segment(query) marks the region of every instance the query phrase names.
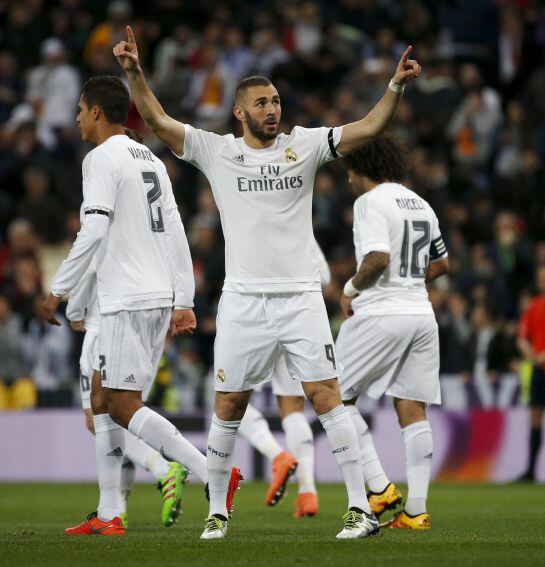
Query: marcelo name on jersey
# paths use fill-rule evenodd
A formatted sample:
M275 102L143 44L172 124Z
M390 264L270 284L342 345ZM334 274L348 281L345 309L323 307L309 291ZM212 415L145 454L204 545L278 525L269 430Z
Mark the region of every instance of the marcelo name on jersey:
M303 183L303 179L301 175L295 176L281 176L280 165L262 165L260 168L260 177L249 178L240 176L237 177L238 192L257 191L268 191L294 189L298 189L302 187Z

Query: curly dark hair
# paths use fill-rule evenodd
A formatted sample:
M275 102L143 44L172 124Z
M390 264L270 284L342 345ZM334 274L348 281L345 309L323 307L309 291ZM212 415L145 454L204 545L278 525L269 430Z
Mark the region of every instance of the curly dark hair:
M364 176L377 183L388 181L401 183L406 179L408 168L408 151L405 145L391 135L386 134L368 142L360 148L344 158L344 162L347 169L351 170L359 176Z

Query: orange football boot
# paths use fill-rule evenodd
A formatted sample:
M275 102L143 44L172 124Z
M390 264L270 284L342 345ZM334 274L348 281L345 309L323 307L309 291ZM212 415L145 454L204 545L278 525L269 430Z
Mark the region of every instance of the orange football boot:
M87 516L86 521L76 526L66 529L64 533L67 535L97 535L116 536L125 535L125 529L122 520L119 516L114 517L112 520L104 522L98 518L96 511Z
M273 460L273 477L271 483L267 492L265 501L268 506L274 506L278 504L284 495L289 478L295 473L298 465L297 461L293 455L288 452L284 451Z
M240 483L244 478L239 468L233 466L231 473L226 501L226 505L229 516L231 516L233 512L234 508L233 502L235 493L240 487Z
M295 518L317 516L319 507L318 504L318 498L316 493L311 492L299 493L295 502L295 506L296 510L294 516Z
M411 516L404 511L401 511L391 520L383 525L384 528L399 529L426 530L431 529L431 522L428 514L426 513L419 514L415 516Z

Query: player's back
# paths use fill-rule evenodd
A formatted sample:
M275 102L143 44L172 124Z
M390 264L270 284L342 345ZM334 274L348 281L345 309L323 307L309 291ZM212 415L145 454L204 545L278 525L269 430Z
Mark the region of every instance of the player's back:
M170 184L164 165L148 148L121 134L110 138L88 154L84 168L84 208L97 207L110 211L110 224L107 236L97 254L99 302L101 312L108 312L170 306L173 294L168 268L163 213L167 207L175 207Z
M435 259L446 256L446 250L442 241L436 215L428 203L411 190L398 183L382 183L357 199L354 208L354 237L358 267L366 254L373 251L389 252L390 262L375 284L362 292L352 303L355 310L361 309L370 314L416 314L433 313L427 294L425 279L430 258Z

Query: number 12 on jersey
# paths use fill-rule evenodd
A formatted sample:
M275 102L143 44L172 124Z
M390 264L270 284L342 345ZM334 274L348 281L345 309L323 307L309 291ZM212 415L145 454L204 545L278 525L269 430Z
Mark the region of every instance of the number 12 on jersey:
M431 238L430 223L427 221L421 221L415 220L411 221L405 220L403 238L401 252L401 261L399 273L400 277L407 277L409 265L409 252L411 252L410 265L410 275L414 278L425 278L429 261L429 249ZM425 255L420 253L425 250Z

